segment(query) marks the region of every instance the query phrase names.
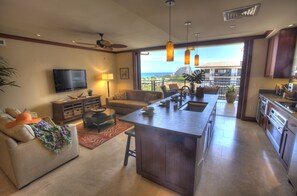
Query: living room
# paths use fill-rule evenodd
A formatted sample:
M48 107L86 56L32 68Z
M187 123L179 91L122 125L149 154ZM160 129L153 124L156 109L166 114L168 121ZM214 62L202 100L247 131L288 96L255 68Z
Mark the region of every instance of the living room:
M56 93L53 78L53 69L82 69L86 70L88 89L93 90L93 94L101 96L101 103L105 106L108 95L106 80L99 79L102 73L113 73L113 79L108 83L111 96L123 89L135 89L135 52L144 51L154 48L165 49L165 45L168 40L168 8L163 1L157 2L130 2L119 1L83 3L79 1L71 2L47 2L41 3L33 1L25 3L10 1L2 2L0 18L0 38L5 41L5 45L0 46L0 56L6 59L11 67L16 68L16 74L12 78L19 87L3 87L4 92L0 92L0 109L3 110L7 107L15 107L22 111L28 109L35 112L41 117L53 117L52 102L65 99L83 93L87 96L87 89L68 92ZM254 37L251 55L249 84L246 90L246 106L244 116L248 119L255 119L257 107L259 89L274 89L276 84L288 83L289 78L280 79L264 77L269 38L265 32L277 29L269 36L272 36L280 30L297 21L295 10L297 5L295 1L288 0L281 3L265 1L210 3L190 1L190 6L177 0L172 8L172 36L177 45L183 45L186 49L186 29L183 22L190 19L193 23L191 32L196 30L202 33L197 44L193 35L189 42L193 45L203 46L207 42L230 39ZM127 168L122 166L127 136L123 133L93 150L89 150L80 146L80 156L38 179L27 186L19 190L10 181L2 171L0 175L0 194L65 195L75 194L94 195L176 195L177 193L154 183L136 174L136 161L130 157ZM257 191L256 196L261 193L272 194L274 187L276 191L275 196L284 193L293 194L289 184L285 184L285 174L279 163L274 163L272 170L278 172L274 178L269 172L270 185L265 185L265 191ZM262 3L261 8L256 19L250 18L239 19L234 22L223 22L222 11L253 4ZM203 15L196 16L197 20L190 14L186 17L186 11L180 12L176 11L197 4L201 6L200 11L211 18L202 8L208 11L211 7L215 7L217 21L221 20L218 26L225 31L217 31L211 25L203 24ZM110 51L77 44L71 41L93 43L101 39L97 32L104 32L104 39L109 40L113 43L126 44L127 48ZM218 123L231 127L242 128L251 127L257 136L259 131L257 123L219 117L215 128L223 129ZM230 188L234 176L228 185L222 183L223 177L218 180L212 178L216 175L205 175L199 186L206 185L211 179L215 182L208 186L218 186L217 195L227 195L232 192ZM222 146L212 146L209 151L227 151L231 154L224 146L224 141L214 137L214 143ZM210 165L205 166L210 170L214 167L225 168L214 163L219 159L215 156L209 160ZM202 188L194 195L212 195L211 188ZM129 78L121 79L120 74L120 68L129 68ZM278 9L282 10L277 15L275 20L264 20ZM249 191L244 188L233 192L242 195L249 195ZM269 147L269 159L278 160ZM155 19L148 11L144 11L146 6L156 13ZM258 144L258 138L265 140L264 135L260 135L252 142ZM268 139L258 146L270 145ZM257 18L259 23L266 24L261 29L257 24ZM256 27L252 32L248 30L254 23ZM252 170L252 179L258 177ZM228 27L234 24L238 25L234 28ZM254 148L247 151L255 153ZM253 189L258 186L246 186ZM246 184L252 183L250 178ZM142 3L141 9L136 9ZM125 15L122 20L118 19Z

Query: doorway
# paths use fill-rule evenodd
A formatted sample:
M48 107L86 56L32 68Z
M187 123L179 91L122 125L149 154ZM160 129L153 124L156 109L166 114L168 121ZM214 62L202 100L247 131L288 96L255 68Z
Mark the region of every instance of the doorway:
M142 90L146 90L161 91L160 85L165 85L169 90L171 85L172 84L176 84L179 88L185 84L182 74L185 73L192 73L196 68L205 70L205 79L201 85L206 86L219 86L219 98L217 106L217 114L219 115L236 117L238 105L238 101L240 98L240 89L242 69L244 49L244 42L240 42L238 43L204 46L199 46L198 50L191 51L191 60L190 65L184 65L184 54L185 48L181 48L175 49L175 57L173 62L166 62L165 58L166 54L166 50L155 50L142 52L140 56L140 74L141 78L140 86ZM226 102L226 92L229 86L234 86L237 94L235 102L231 104ZM198 53L199 54L200 60L198 67L194 67L194 55Z

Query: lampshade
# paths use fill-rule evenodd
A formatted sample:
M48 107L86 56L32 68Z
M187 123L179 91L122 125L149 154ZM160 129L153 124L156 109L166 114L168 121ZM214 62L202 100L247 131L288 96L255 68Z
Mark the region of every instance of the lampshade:
M174 46L173 42L169 41L166 43L166 45L167 61L174 61Z
M165 3L169 8L169 40L166 44L166 57L167 61L174 61L174 45L172 41L171 40L171 6L173 6L175 2L175 0L166 0Z
M198 48L197 49L197 53L194 57L194 63L195 67L198 67L199 65L199 61ZM195 33L195 35L197 39L197 44L198 42L198 35L199 37L200 33Z
M111 73L106 73L102 74L102 80L113 80L113 74Z
M185 52L184 60L184 64L188 65L189 63L190 65L190 50L188 46ZM187 21L189 22L185 22L184 24L187 28L187 44L188 42L188 28L191 24L191 22Z
M184 64L187 64L185 65L190 64L190 51L188 48L185 52Z
M195 63L195 67L198 67L199 63L199 56L200 55L196 54L194 59Z

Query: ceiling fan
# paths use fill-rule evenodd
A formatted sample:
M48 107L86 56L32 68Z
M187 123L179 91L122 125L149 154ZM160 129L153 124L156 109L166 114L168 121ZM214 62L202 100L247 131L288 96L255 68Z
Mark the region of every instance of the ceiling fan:
M108 41L103 39L103 35L105 34L101 33L98 33L100 37L100 40L97 40L95 44L88 43L78 42L75 41L76 44L89 45L94 46L96 48L100 47L99 48L111 51L114 49L112 48L126 48L127 46L123 44L112 44Z

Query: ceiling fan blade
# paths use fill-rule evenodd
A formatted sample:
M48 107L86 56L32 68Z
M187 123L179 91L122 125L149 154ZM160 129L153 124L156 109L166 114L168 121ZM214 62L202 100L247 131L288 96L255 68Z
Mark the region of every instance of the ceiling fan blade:
M126 48L128 46L121 44L111 44L111 47L114 48Z
M108 46L109 47L103 48L108 51L113 51L113 48Z
M87 43L81 42L74 42L77 44L88 45L92 46L96 46L96 44Z
M100 42L102 45L109 46L111 45L109 41L105 40L100 40Z

